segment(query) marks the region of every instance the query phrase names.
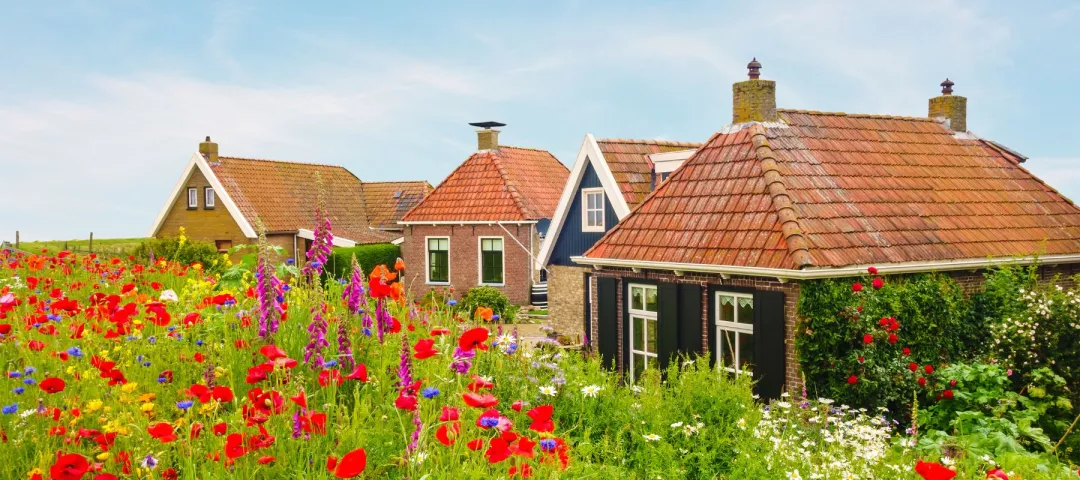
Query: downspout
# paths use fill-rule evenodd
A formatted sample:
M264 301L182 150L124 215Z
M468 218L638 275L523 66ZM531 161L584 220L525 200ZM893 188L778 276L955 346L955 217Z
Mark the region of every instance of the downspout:
M524 250L526 250L529 256L530 264L530 269L535 263L535 259L533 253L531 249L527 248L517 239L515 235L510 232L502 223L498 221L494 223L499 227L518 244L518 246ZM531 233L534 226L530 226L530 245L532 244L532 240ZM534 275L530 274L530 283Z

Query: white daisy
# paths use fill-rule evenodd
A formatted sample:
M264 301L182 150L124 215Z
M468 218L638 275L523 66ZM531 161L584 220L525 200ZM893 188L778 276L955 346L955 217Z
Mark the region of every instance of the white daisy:
M599 385L586 385L581 390L582 394L586 397L595 398L602 389Z
M544 395L550 396L554 396L558 393L556 387L552 386L543 386L539 388L540 393Z
M643 435L644 439L647 441L656 441L661 440L661 438L663 438L658 435L652 433Z

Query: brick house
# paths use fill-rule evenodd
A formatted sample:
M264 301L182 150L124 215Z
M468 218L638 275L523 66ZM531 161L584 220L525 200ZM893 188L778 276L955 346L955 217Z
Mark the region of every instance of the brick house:
M547 270L549 316L556 331L581 344L592 321L588 290L591 268L573 263L571 257L582 255L644 199L653 190L670 176L701 144L685 142L623 139L596 139L587 133L572 167L538 257L538 265Z
M927 118L775 109L775 82L758 78L759 62L750 63L750 79L733 85L733 123L720 130L677 171L575 263L592 267L592 343L606 362L633 377L643 369L664 366L675 352L713 352L734 375L750 364L760 395L775 398L784 388L797 389L800 384L794 341L801 281L859 275L872 265L885 274L948 271L969 291L978 287L981 272L997 263L1028 264L1039 261L1043 276L1080 271L1080 208L1022 167L1026 157L967 131L966 98L952 94L952 81L944 81L942 94L930 100Z
M191 157L149 231L149 237L175 236L183 226L187 236L196 240L214 243L222 253L236 245L253 243L257 240L256 219L262 220L269 242L285 250L285 256L302 259L313 238L315 205L317 200L316 174L322 178L334 235L334 245L347 247L362 244L400 242L401 228L397 223L407 210L419 203L433 189L426 181L410 182L362 182L344 167L273 160L218 156L218 145L207 138Z
M400 223L404 228L403 256L411 267L404 278L413 298L422 298L427 292L452 286L461 293L477 285L488 285L501 289L514 305L529 304L532 287L541 283L540 272L535 263L543 227L553 214L568 173L567 168L547 151L498 145L498 123L488 122L474 125L484 127L478 131L478 149L418 205L406 214Z

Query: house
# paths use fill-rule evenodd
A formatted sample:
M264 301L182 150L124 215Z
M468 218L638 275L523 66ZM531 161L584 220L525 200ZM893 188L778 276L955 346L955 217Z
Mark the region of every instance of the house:
M555 330L580 344L592 321L588 288L591 268L573 263L570 258L583 254L610 229L640 204L651 191L668 178L701 144L695 143L653 140L609 139L596 139L590 134L586 134L563 191L547 234L543 240L538 258L538 267L547 271L549 315Z
M1080 208L1022 167L1026 157L967 130L966 98L953 94L953 82L945 80L941 95L931 99L927 118L776 109L774 81L759 79L760 62L749 63L750 78L733 86L733 123L719 130L652 194L583 255L572 260L592 268L592 343L605 361L633 378L644 369L665 366L674 352L710 352L735 374L750 365L760 394L775 398L785 386L796 391L800 384L793 340L801 281L859 275L873 265L882 273L947 272L963 285L980 281L982 269L1004 263L1038 263L1046 270L1070 274L1080 270Z
M402 228L396 223L408 210L419 203L433 188L426 182L363 182L345 168L338 166L271 160L218 156L218 144L207 138L192 156L154 222L148 236L155 237L175 236L182 226L189 238L214 243L220 252L226 252L234 245L255 243L258 236L255 224L262 221L269 242L284 249L286 256L301 259L313 240L314 212L318 196L316 176L321 178L334 236L334 245L347 247L362 244L400 242Z
M499 145L497 122L478 123L478 149L399 222L404 228L403 256L413 269L405 276L406 284L414 298L422 298L427 292L452 286L461 293L476 285L488 285L501 289L514 305L530 304L532 286L541 284L540 273L535 261L544 227L553 215L568 174L567 168L548 151Z

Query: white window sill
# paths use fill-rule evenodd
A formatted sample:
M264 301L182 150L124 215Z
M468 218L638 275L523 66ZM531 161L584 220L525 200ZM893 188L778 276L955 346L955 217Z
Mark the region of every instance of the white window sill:
M424 284L428 285L437 286L447 286L451 285L450 282L427 282Z
M604 233L605 229L601 227L583 227L582 230L583 233Z
M504 287L506 283L482 283L482 281L479 285L483 286L500 287Z

